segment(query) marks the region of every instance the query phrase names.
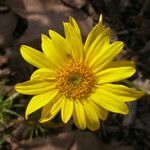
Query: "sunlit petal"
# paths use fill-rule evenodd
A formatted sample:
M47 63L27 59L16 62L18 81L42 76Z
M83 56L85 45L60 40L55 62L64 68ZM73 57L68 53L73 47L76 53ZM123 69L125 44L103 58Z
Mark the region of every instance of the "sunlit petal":
M86 116L86 120L87 126L90 130L94 131L98 129L99 129L100 125L100 122L97 114L96 111L88 101L84 101L83 104L84 111Z
M116 97L112 97L108 95L107 95L99 90L95 90L97 91L93 94L92 95L91 97L94 102L105 109L112 112L123 114L128 114L129 111L128 108L125 103L121 102L122 101L118 101L114 98Z
M80 28L79 28L78 24L74 18L70 16L69 19L70 24L74 27L75 31L78 33L80 40L82 40Z
M126 102L133 101L139 98L144 95L144 92L142 91L138 91L132 88L127 87L123 85L115 84L103 84L98 87L99 88L99 92L104 93L106 94L104 95L108 95L118 101Z
M83 48L83 44L78 34L75 29L74 29L70 23L64 23L64 27L66 39L69 45L70 45L71 53L72 56L75 61L81 61L81 63L84 57L84 53L82 52L84 52Z
M82 105L80 101L76 100L74 101L74 105L73 118L75 123L78 128L82 130L86 128L86 119L84 110Z
M60 98L59 100L57 97L54 99L45 106L43 107L41 117L39 121L41 122L39 123L43 123L49 121L55 117L59 112L61 109L63 102L64 101Z
M29 63L34 66L38 68L43 68L41 67L48 68L53 68L53 67L50 62L48 58L41 52L35 49L25 45L22 45L20 51L23 58Z
M103 25L100 21L99 23L95 25L93 29L91 30L86 39L84 46L85 51L88 51L95 40L103 31L104 29Z
M65 51L66 47L67 46L63 43L62 42L63 40L56 34L54 33L56 32L51 31L51 36L52 34L53 39L51 39L45 35L43 33L42 36L42 49L45 54L49 59L51 63L52 64L57 67L59 68L60 67L68 60L64 58L68 58L68 56L69 54ZM63 47L58 48L58 46L56 46L59 42L61 42L61 46Z
M117 62L112 62L107 68L97 73L98 80L97 84L102 84L107 83L114 82L118 81L123 80L130 77L134 74L136 70L135 69L134 63L130 61L115 61Z
M30 78L31 80L35 79L39 79L40 81L40 79L45 80L52 81L50 80L55 81L56 81L56 72L53 70L46 68L42 68L38 69L32 73L32 74Z
M64 97L63 100L64 98L61 110L61 117L64 123L67 123L70 119L72 115L73 111L73 100L69 99Z
M37 110L41 108L47 104L51 101L57 96L58 92L58 90L51 90L51 91L41 94L34 96L33 97L30 101L28 105L26 110L25 117L27 120L28 116L29 115Z
M108 65L119 55L122 50L124 45L123 42L119 41L118 41L116 42L115 42L108 47L109 46L104 46L106 47L102 49L94 59L98 60L96 61L95 62L92 67L95 74L96 73L100 71Z
M36 80L31 80L21 83L17 84L15 87L16 91L18 91L20 93L30 95L35 95L50 91L51 90L55 88L56 87L56 83L54 82L52 82L41 80L34 79Z
M108 111L105 109L96 104L94 101L90 100L89 102L92 107L93 107L97 114L100 119L105 120L106 120L108 115Z

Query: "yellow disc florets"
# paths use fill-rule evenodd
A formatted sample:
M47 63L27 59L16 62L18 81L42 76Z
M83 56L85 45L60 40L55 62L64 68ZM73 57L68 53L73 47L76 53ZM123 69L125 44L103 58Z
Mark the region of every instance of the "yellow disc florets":
M67 97L74 99L83 99L88 97L91 92L92 92L95 85L95 76L93 74L84 64L76 62L70 62L70 63L58 71L57 76L58 82L57 86L60 92L61 93Z

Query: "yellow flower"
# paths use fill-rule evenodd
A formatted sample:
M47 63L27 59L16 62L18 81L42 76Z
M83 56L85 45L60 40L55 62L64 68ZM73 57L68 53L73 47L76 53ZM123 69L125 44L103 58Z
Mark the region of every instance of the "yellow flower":
M24 59L29 63L38 68L31 76L30 80L16 85L15 90L23 94L34 95L27 107L25 115L26 120L30 114L41 108L42 108L40 123L46 122L52 119L60 112L62 121L66 123L72 118L76 126L81 129L89 128L91 130L97 130L100 126L100 120L106 120L109 111L122 114L126 114L129 112L125 102L127 102L135 100L143 95L143 91L138 91L116 83L121 80L131 77L135 72L135 67L133 62L124 60L114 60L122 50L123 46L123 42L119 41L112 43L110 41L110 28L105 28L103 25L101 16L98 23L94 27L88 35L84 44L83 44L79 27L76 21L70 16L69 21L64 23L65 38L54 31L50 30L49 31L50 38L45 35L42 35L42 47L43 53L28 46L22 45L21 48L21 53Z

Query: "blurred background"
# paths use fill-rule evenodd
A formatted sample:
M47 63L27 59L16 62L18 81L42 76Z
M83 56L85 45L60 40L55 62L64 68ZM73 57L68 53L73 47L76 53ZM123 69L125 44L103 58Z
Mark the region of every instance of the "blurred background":
M150 150L150 67L150 0L0 0L0 149L5 150L88 150L98 150L102 149L107 150ZM101 127L97 132L92 132L88 130L84 131L80 131L73 125L69 125L66 127L57 120L43 124L38 123L39 112L35 113L29 120L24 120L24 115L25 109L31 97L18 94L14 89L14 84L27 80L35 68L27 64L22 58L19 51L21 45L25 44L41 50L41 33L48 34L48 29L53 29L64 36L62 22L67 21L69 16L73 16L78 22L81 28L83 38L84 40L90 30L98 21L100 13L104 15L103 16L105 26L110 26L112 30L112 41L121 40L125 42L125 47L123 53L119 56L120 58L134 60L137 66L137 73L125 83L129 86L133 86L146 92L146 95L137 101L128 104L130 111L129 115L125 116L116 114L109 114L107 121L101 123Z

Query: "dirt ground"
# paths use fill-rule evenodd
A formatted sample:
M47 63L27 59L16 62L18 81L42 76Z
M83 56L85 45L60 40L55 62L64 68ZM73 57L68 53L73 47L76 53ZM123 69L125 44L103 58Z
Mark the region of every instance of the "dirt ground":
M5 150L101 150L150 150L150 0L0 0L0 149ZM82 31L84 40L90 30L97 22L100 14L103 14L104 24L111 27L112 31L112 41L120 40L124 41L125 45L124 51L118 58L133 60L136 62L137 72L126 84L145 91L145 96L135 102L128 104L130 111L130 113L126 116L110 113L107 121L101 123L101 127L97 132L92 132L88 130L84 131L79 131L75 126L70 124L67 127L57 121L44 124L40 124L37 122L38 114L34 115L28 120L24 120L24 115L25 109L31 97L18 94L14 89L15 84L29 79L30 74L36 69L26 63L22 58L19 51L21 45L24 44L29 45L40 50L41 38L40 40L41 33L48 34L48 29L52 29L64 35L63 30L62 22L67 21L69 16L73 16L78 22Z

